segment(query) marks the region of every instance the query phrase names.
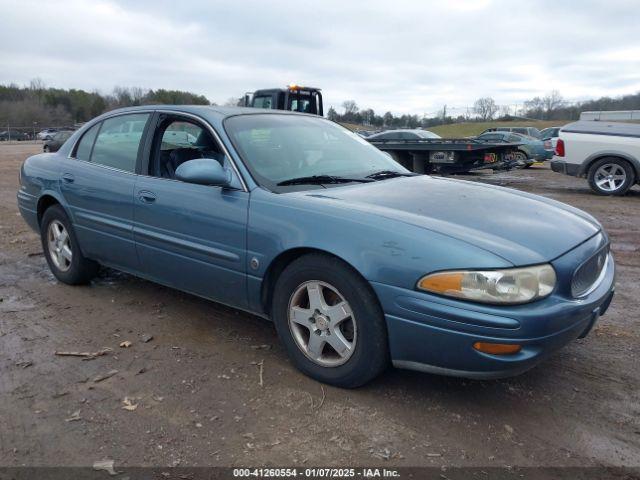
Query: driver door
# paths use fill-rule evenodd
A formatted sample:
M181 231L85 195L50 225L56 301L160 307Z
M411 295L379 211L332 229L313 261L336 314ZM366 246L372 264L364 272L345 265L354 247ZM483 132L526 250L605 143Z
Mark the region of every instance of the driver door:
M247 303L246 286L246 236L249 193L245 191L235 173L233 187L227 188L186 183L176 179L174 173L179 164L194 158L214 158L230 169L229 162L207 125L188 117L162 114L158 119L151 144L147 169L137 180L134 193L134 236L142 271L151 279L172 287L237 307L245 307Z

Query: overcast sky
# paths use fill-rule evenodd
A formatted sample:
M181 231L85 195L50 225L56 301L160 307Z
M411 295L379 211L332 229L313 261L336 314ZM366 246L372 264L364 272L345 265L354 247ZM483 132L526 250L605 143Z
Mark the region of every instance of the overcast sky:
M372 107L379 113L433 113L447 103L449 110L469 106L480 96L492 96L498 104L515 104L557 88L567 100L640 92L640 5L638 0L525 1L475 0L356 1L340 0L293 1L137 0L104 0L52 2L0 0L0 83L25 84L37 76L50 86L110 92L115 85L190 90L219 103L250 90L296 83L322 87L326 104L338 108L343 100L355 99L359 107Z

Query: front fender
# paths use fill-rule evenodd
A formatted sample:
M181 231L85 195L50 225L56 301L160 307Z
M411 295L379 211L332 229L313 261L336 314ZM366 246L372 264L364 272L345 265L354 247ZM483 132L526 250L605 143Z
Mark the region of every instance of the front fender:
M369 281L413 290L417 281L424 275L434 271L461 268L500 268L513 266L508 261L487 251L460 240L435 232L377 215L354 211L345 204L336 205L336 202L323 201L322 196L297 196L285 194L276 194L260 189L252 191L249 209L247 271L256 288L277 256L289 250L303 248L325 251L347 262Z

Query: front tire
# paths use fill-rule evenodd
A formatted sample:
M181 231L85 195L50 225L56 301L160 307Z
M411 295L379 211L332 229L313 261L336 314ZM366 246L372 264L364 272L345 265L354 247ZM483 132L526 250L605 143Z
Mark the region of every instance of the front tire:
M588 180L590 187L596 194L610 196L617 196L626 194L628 190L632 187L635 181L635 173L631 165L626 161L622 159L613 157L607 157L593 163L589 169L588 176Z
M44 153L49 153L50 151L50 147L48 145L44 145L43 150Z
M363 385L378 375L388 366L389 358L386 328L383 313L374 294L369 285L355 270L337 258L323 254L308 254L292 262L281 274L275 286L272 315L278 334L291 360L299 370L318 381L344 388L353 388Z
M79 245L70 221L63 208L59 205L53 205L44 212L40 228L41 238L44 254L51 271L56 278L62 282L71 285L88 284L97 274L99 266L95 261L85 258L80 250Z

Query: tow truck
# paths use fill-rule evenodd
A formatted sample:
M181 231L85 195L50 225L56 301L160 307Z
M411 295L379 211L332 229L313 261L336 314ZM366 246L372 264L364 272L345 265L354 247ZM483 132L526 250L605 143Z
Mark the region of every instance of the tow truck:
M406 168L416 173L462 173L477 169L509 169L523 165L527 158L518 148L518 143L488 143L468 138L452 139L387 140L369 140L372 145L385 152ZM291 84L284 88L261 89L244 95L244 104L251 107L293 111L323 116L323 102L321 89Z
M295 84L291 84L284 88L274 88L258 90L252 93L245 94L244 101L245 105L250 107L293 111L318 115L323 117L323 103L321 89L313 87L300 86Z

